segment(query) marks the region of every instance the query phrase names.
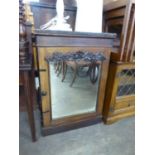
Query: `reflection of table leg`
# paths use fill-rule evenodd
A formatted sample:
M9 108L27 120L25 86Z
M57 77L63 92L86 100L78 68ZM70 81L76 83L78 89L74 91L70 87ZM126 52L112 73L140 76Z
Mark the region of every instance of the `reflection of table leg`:
M55 71L56 75L59 70L60 66L60 62L57 62L55 65Z
M29 123L30 124L31 134L33 142L36 141L35 128L34 114L33 111L33 98L32 93L31 95L32 90L30 90L30 86L29 75L30 71L23 71L24 77L24 83L25 95L27 108Z
M90 81L93 83L91 84L95 84L98 78L99 70L99 65L97 64L92 64L90 68L89 75L90 73Z
M57 76L59 76L63 68L63 62L59 62L59 67L58 71Z
M70 85L72 87L73 84L76 78L77 72L78 67L76 63L74 67L73 65L72 68L74 73L72 81Z
M62 74L62 83L64 81L66 76L67 70L67 65L64 61L63 63L63 67Z

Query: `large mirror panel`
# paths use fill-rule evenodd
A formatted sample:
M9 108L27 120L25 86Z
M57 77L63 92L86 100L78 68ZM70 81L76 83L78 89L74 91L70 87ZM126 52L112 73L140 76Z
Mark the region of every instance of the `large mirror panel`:
M50 87L51 89L51 109L52 119L56 119L68 116L72 116L87 113L95 112L96 110L96 106L97 102L100 77L102 61L98 60L92 61L89 59L89 53L86 54L82 53L88 58L85 58L90 60L85 61L82 57L82 59L71 60L69 57L70 60L49 62ZM83 52L76 54L78 53L72 55L79 57L77 56Z

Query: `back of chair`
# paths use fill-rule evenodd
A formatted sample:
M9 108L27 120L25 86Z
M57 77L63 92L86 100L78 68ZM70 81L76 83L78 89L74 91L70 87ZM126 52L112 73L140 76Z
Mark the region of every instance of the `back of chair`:
M104 27L104 31L108 32L117 33L118 35L117 40L115 44L114 50L115 52L112 58L113 59L119 61L132 62L134 61L135 47L134 48L135 42L135 34L134 36L135 30L135 1L133 0L118 0L120 1L113 2L108 4L104 6L104 23L105 21Z
M124 18L122 31L121 35L120 44L120 53L121 53L120 57L120 61L134 61L135 42L135 4L134 0L128 0L126 6L125 14Z

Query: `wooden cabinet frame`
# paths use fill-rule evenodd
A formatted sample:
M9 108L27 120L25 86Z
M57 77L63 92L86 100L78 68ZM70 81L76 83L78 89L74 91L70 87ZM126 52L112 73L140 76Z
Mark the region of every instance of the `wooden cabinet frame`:
M38 62L39 73L40 79L41 98L42 102L41 104L42 106L42 118L43 126L42 131L43 135L46 135L51 134L84 126L87 126L92 124L97 123L102 121L102 114L106 83L108 72L109 63L110 57L110 48L112 47L115 36L114 34L110 35L104 34L96 35L74 33L67 33L58 32L56 37L54 33L49 33L45 32L43 33L40 31L35 33ZM105 56L106 60L102 62L101 69L100 79L98 93L98 97L96 107L96 112L88 113L77 115L60 118L61 119L52 120L51 116L51 103L50 90L49 69L49 65L47 61L45 59L46 57L54 52L59 51L66 53L65 52L73 51L77 51L80 50L84 50L92 52L99 52L97 51L103 52L104 56ZM64 42L64 38L65 40L66 38L65 43Z

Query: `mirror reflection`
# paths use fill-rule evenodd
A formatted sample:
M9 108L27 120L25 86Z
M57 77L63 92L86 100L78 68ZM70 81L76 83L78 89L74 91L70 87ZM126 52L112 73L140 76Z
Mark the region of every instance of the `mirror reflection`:
M58 57L57 57L59 61L51 61L49 58L50 80L51 95L52 115L52 119L56 119L68 116L76 115L86 113L95 112L96 110L97 99L101 68L101 65L104 58L102 55L96 54L84 53L79 51L73 54L63 55L63 62L60 58L61 54L57 54ZM56 58L55 56L51 59ZM69 57L71 56L72 58ZM93 61L91 60L94 59Z

